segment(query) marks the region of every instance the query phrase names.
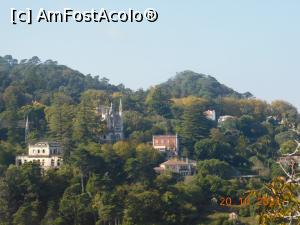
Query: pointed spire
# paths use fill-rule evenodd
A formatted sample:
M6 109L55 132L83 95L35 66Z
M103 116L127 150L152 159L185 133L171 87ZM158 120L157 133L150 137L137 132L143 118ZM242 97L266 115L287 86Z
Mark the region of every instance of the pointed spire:
M122 106L122 100L120 97L119 110L119 114L122 118L123 107Z
M111 101L111 105L109 110L109 114L112 114L113 110L113 103Z
M26 118L25 129L25 143L27 143L28 136L30 127L29 126L29 121L28 114Z
M29 119L27 114L26 120L25 129L28 130L29 130Z

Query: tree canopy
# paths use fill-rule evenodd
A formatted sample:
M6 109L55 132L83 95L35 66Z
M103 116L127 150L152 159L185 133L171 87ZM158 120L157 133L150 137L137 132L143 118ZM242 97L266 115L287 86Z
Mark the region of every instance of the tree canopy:
M144 90L132 90L122 85L113 85L104 77L86 75L51 60L43 62L37 57L19 61L10 56L0 57L0 225L68 225L72 224L79 225L199 225L208 213L225 210L214 206L211 200L229 196L237 200L246 191L254 188L262 191L265 183L281 173L276 162L282 154L290 153L297 145L296 141L299 137L299 115L295 107L285 101L275 101L270 104L262 100L256 99L249 93L241 94L220 83L214 77L187 71L180 73L166 82ZM158 175L154 169L167 159L151 146L152 135L177 134L179 138L179 157L186 157L197 162L197 171L194 176L185 178L169 171ZM64 165L58 170L51 170L43 172L37 163L26 163L21 166L15 166L15 156L27 152L27 143L40 140L55 140L60 142L64 149ZM123 103L123 115L125 140L114 143L101 143L98 138L107 131L106 123L96 112L96 108L100 105L118 104L121 98ZM206 110L215 110L217 117L229 116L227 120L219 123L206 117ZM25 124L27 117L29 122L29 129L25 141ZM237 177L250 177L254 177L245 182ZM242 213L247 214L255 209L245 209Z

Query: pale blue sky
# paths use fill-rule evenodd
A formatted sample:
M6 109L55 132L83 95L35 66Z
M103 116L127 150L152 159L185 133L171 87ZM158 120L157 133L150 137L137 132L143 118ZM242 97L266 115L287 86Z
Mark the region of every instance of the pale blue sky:
M258 97L270 101L276 99L285 99L300 108L300 100L298 96L298 88L300 81L300 1L296 0L251 0L246 1L236 0L191 0L187 1L173 0L125 0L121 1L105 0L92 0L88 1L76 0L42 0L38 1L22 0L7 0L0 3L1 44L0 49L0 55L10 54L19 59L39 56L42 60L51 59L56 60L61 64L65 64L86 74L100 75L109 78L113 84L123 83L127 86L135 89L141 87L145 88L157 84L166 80L177 72L189 69L196 72L209 74L216 77L221 82L241 92L249 91ZM23 25L13 26L10 22L10 11L11 7L19 9L31 8L36 10L41 7L51 10L61 10L66 7L82 10L105 7L109 9L126 9L130 8L143 10L149 7L156 9L160 15L157 23L125 24L35 24L31 26Z

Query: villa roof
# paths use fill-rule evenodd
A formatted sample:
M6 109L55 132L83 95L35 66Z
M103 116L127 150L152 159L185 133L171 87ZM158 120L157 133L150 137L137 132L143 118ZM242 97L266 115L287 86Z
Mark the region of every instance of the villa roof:
M57 141L51 141L43 140L39 140L41 141L34 142L30 142L29 145L45 144L51 145L54 144L56 145L61 143Z
M174 158L176 159L171 159L161 164L164 165L183 165L194 164L195 166L196 162L197 161L191 160L182 160L178 159Z
M49 158L58 157L62 157L62 155L60 154L43 155L33 155L24 154L20 155L17 155L17 159L19 157L36 158Z
M153 138L172 138L177 137L177 135L173 135L169 134L170 135L153 135Z

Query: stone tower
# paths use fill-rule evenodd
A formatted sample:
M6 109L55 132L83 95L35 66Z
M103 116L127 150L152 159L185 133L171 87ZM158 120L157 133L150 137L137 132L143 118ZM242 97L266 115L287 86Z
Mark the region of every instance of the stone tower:
M111 107L104 106L100 106L97 108L97 112L101 115L102 121L106 121L106 133L100 137L100 141L103 142L114 142L125 139L124 138L123 129L123 112L122 101L120 98L119 109L117 112L114 108L114 106L112 102L110 106Z

